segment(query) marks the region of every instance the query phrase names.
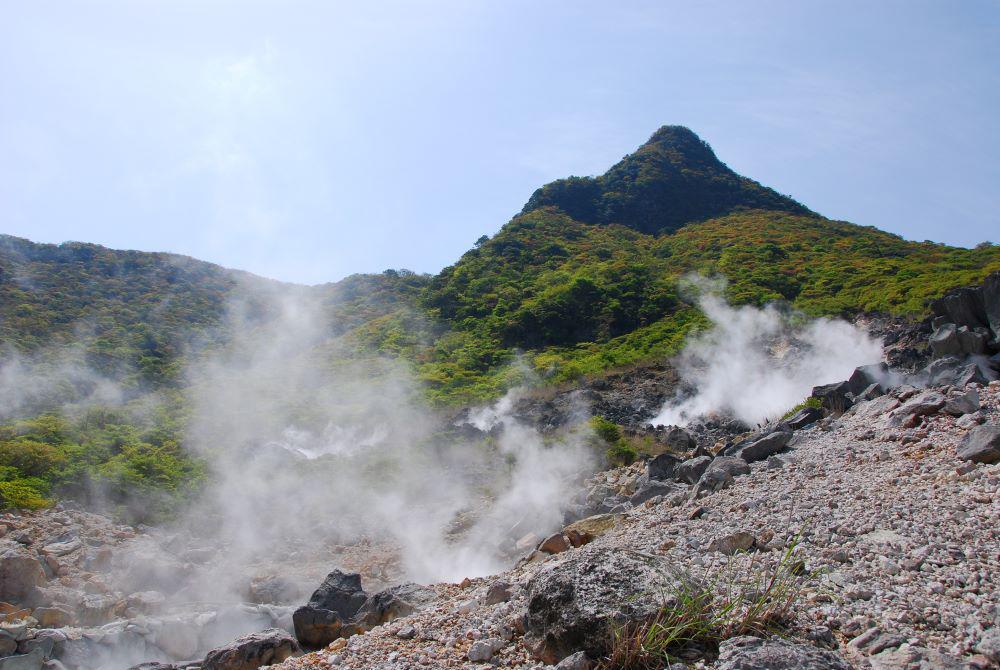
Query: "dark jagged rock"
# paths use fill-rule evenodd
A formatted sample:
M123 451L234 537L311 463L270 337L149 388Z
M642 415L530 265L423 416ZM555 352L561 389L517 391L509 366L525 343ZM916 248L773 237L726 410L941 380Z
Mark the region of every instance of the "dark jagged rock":
M748 463L760 461L783 450L788 444L793 434L791 430L777 430L766 435L735 445L731 451L727 450L726 456L737 456Z
M787 425L793 430L799 430L817 421L823 417L823 413L820 409L813 407L804 407L786 421Z
M694 437L686 430L678 426L669 426L666 429L662 439L664 444L671 450L681 452L687 451L696 447L697 443Z
M635 493L629 498L629 502L633 505L638 505L651 499L658 496L671 496L685 491L685 487L679 485L671 482L652 480L647 480L637 486Z
M225 646L213 650L208 653L201 665L202 670L256 670L264 666L277 664L301 650L294 638L284 630L272 628L263 631L246 635Z
M696 498L705 492L717 491L727 487L733 482L734 477L750 473L749 465L742 458L730 456L721 456L714 459L702 475L692 492L692 497Z
M984 425L973 428L964 436L957 449L957 455L959 459L974 462L990 464L1000 462L1000 426L992 425Z
M650 460L647 465L647 473L650 480L666 482L673 479L675 469L682 461L674 455L664 453L657 456Z
M981 287L966 287L953 290L944 296L931 303L931 311L935 316L943 317L949 322L961 326L972 328L988 326L988 322L986 318L985 306Z
M718 670L850 670L850 665L838 654L832 651L819 649L810 645L792 642L775 636L768 639L746 636L740 636L723 641L719 648Z
M675 469L675 480L690 484L696 484L713 460L712 456L698 456L687 460L680 464Z
M668 594L674 591L678 576L676 569L666 559L626 549L594 548L588 546L569 554L567 559L543 569L530 580L527 586L526 644L535 656L546 663L553 664L578 651L583 651L593 658L598 658L607 652L614 635L614 626L647 619L665 604L656 594Z
M850 398L852 394L852 388L849 381L843 381L814 387L810 396L816 398L820 401L824 409L835 412L841 412L850 408L853 403Z
M307 604L297 609L292 616L297 641L305 648L320 648L332 642L346 633L353 632L353 627L350 623L365 603L367 596L362 589L360 575L353 573L346 573L336 570L329 574L319 588L315 591Z
M889 373L888 368L885 362L857 367L853 372L851 376L848 380L851 392L857 395L872 384L877 384L881 385Z

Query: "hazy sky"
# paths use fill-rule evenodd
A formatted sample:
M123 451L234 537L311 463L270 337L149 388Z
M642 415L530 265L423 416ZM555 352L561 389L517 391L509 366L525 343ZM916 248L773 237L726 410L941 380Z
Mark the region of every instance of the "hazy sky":
M333 2L170 0L0 0L0 232L51 242L80 239L113 247L177 252L282 279L315 283L392 267L434 272L457 259L480 235L495 233L542 183L567 175L599 174L664 124L686 124L702 136L732 168L796 198L824 215L882 228L913 239L968 245L1000 237L1000 7L997 1L676 2L656 1Z

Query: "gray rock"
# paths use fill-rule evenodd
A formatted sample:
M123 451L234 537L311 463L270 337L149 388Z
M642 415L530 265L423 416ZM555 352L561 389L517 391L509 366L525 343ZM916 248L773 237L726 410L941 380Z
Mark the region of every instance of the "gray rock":
M17 642L14 637L5 631L0 630L0 657L4 656L8 656L15 653L17 649Z
M675 451L682 452L694 449L697 445L695 438L686 430L677 426L669 426L664 435L664 441L667 447Z
M976 650L996 663L1000 663L1000 627L995 627L984 632L976 646ZM997 275L999 280L1000 275Z
M959 659L937 651L905 644L894 650L888 649L868 658L872 670L965 670L968 666Z
M738 552L747 552L752 550L756 547L757 542L753 535L747 532L740 531L711 539L707 549L710 552L719 552L728 555L732 555Z
M943 408L946 399L939 393L931 391L925 391L909 399L890 413L891 424L902 425L913 418L932 414Z
M679 493L685 492L686 488L680 485L671 482L659 481L645 481L639 486L634 494L629 498L629 502L633 505L638 505L657 496L667 497Z
M46 660L42 649L37 648L29 653L0 658L0 670L41 670L43 664Z
M985 279L982 289L985 315L989 326L995 335L1000 337L1000 272L994 272Z
M740 636L723 641L719 648L719 657L718 670L850 670L850 665L838 654L832 651L819 649L810 645L793 642L777 637L767 639L745 636Z
M354 627L359 630L367 630L401 617L410 615L427 607L434 602L437 596L435 591L415 583L405 583L400 585L394 586L369 596L359 609L353 620Z
M814 407L805 407L796 413L786 421L787 425L793 430L799 430L809 425L822 418L823 414L822 410Z
M468 660L475 662L485 662L491 660L494 654L503 647L503 643L498 640L478 640L471 645L467 653Z
M727 487L732 483L734 477L750 473L749 465L742 458L730 456L722 456L714 459L702 475L692 492L692 497L696 498L703 493L717 491Z
M556 670L591 670L595 664L584 652L580 651L566 657L556 665Z
M979 394L977 390L973 389L969 389L961 393L949 395L941 411L954 416L959 416L976 412L981 408Z
M675 591L679 574L673 564L663 558L625 549L599 548L590 544L573 553L565 554L567 558L542 569L529 582L526 590L527 604L525 644L535 656L546 663L554 664L580 650L595 658L606 653L613 640L614 626L647 619L666 603L660 599Z
M933 352L935 357L939 358L946 356L959 356L963 354L963 348L961 340L958 333L958 327L953 323L946 323L936 329L929 339L929 345Z
M987 326L987 321L982 287L972 287L955 289L931 303L931 310L935 316L944 317L950 322L958 326L973 328Z
M260 667L279 663L300 651L300 647L289 633L280 629L273 628L244 636L225 646L211 651L207 654L201 665L201 670L256 670Z
M297 609L293 614L293 621L296 638L304 648L321 648L342 636L353 634L354 629L349 623L358 613L368 598L361 586L360 575L333 570L326 578L319 588L315 591L307 604Z
M962 460L990 464L1000 462L1000 426L994 425L984 425L973 428L964 436L957 449L957 457Z
M680 459L670 454L663 453L650 460L647 465L647 474L649 480L662 481L666 482L673 479L676 466L681 463Z
M710 456L698 456L683 462L676 467L674 475L676 480L690 484L696 484L714 459Z
M835 412L847 411L853 404L849 396L853 395L850 381L843 381L814 387L810 396L819 399L824 409Z
M793 435L792 431L778 430L738 446L732 453L727 455L737 456L748 463L757 462L777 453L787 446Z
M488 589L483 603L488 606L495 605L500 603L509 601L512 596L512 587L507 581L499 580L492 583Z
M16 604L32 604L38 600L38 587L46 583L45 571L41 562L30 550L18 544L7 543L0 551L0 601Z
M848 380L851 392L857 396L859 396L872 385L878 385L880 389L888 374L888 366L884 363L878 363L869 365L857 367Z

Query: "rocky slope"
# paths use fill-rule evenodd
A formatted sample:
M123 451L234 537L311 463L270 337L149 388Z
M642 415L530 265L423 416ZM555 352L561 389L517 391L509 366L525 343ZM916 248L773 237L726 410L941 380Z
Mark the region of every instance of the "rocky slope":
M786 451L746 467L718 491L695 493L697 487L671 483L672 492L581 525L600 535L584 546L550 554L538 550L512 571L496 577L441 587L434 607L279 666L284 669L343 668L468 667L477 659L512 668L540 667L538 635L552 618L581 619L608 601L621 605L629 594L654 599L659 589L627 579L583 603L547 602L544 596L552 575L578 562L600 562L612 556L642 555L706 581L775 567L788 551L804 564L801 597L791 609L786 631L795 643L837 651L842 661L828 659L813 667L933 668L994 668L1000 657L1000 537L995 523L1000 485L1000 453L994 448L991 465L963 459L958 453L970 434L1000 424L1000 381L967 389L978 397L981 409L957 417L938 408L927 412L929 395L947 391L918 392L910 387L855 406L839 418L825 420L797 433ZM692 666L710 668L787 667L753 664L754 648L735 650L723 643L720 658L710 649ZM629 494L642 485L642 468L634 467L601 474L601 485ZM900 428L916 410L920 415L919 426Z

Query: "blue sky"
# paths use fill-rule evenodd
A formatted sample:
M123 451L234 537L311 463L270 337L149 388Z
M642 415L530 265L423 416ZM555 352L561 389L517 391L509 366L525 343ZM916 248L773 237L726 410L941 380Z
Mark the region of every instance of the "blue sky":
M0 1L0 231L49 243L76 239L114 247L177 252L284 280L317 283L391 267L435 272L458 258L480 235L495 233L541 184L559 177L601 173L664 124L686 124L702 136L732 168L794 197L823 214L917 238L970 246L987 238L1000 243L1000 2L990 1L935 2L669 2L665 1L335 2L170 0Z

